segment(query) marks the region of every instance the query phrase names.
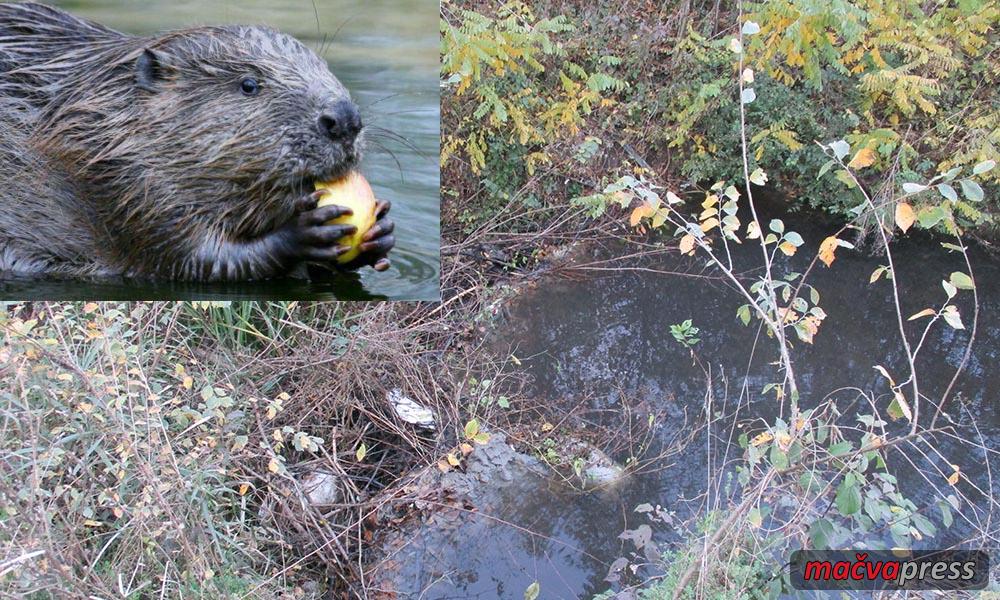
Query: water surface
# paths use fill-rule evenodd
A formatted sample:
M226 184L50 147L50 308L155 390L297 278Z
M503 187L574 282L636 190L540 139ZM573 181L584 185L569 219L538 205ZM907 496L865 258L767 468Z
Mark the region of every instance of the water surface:
M640 419L654 414L656 439L645 454L651 457L703 422L709 368L712 374L712 412L739 413L716 422L711 435L697 434L684 452L655 461L615 490L585 495L528 481L520 490L505 489L510 501L492 515L515 526L484 519L456 533L453 546L436 549L438 571L448 575L424 582L423 598L513 598L537 579L544 598L584 598L612 587L604 580L611 562L635 549L617 536L625 529L648 522L633 509L646 501L674 512L677 523L689 519L703 509L708 482L724 482L743 452L728 440L736 425L759 428L778 414L774 396L760 394L765 385L776 380L774 344L737 321L736 309L744 301L723 281L638 270L618 272L578 272L567 278L549 278L515 301L499 330L496 348L514 353L533 380L530 391L538 405L554 407L553 413L579 406L585 410L579 421L615 425L625 420L626 406ZM821 266L810 278L821 294L820 304L829 315L813 345L795 343L795 362L804 408L814 407L830 394L845 415L866 413L853 387L874 391L883 415L890 399L886 385L873 366L883 365L902 380L906 371L889 287L884 281L870 286L869 277L885 258L841 250L831 270ZM950 474L949 463L959 464L964 475L995 496L1000 486L992 483L987 467L997 470L1000 376L993 367L1000 358L1000 263L983 252L972 253L982 303L977 343L949 411L961 424L958 434L975 439L977 426L994 454L942 438L936 442L943 454L933 464ZM950 255L928 240L901 240L895 250L905 316L943 301L940 279L965 268L960 256ZM920 364L922 393L939 398L960 362L970 333L942 326L930 336ZM889 452L889 468L899 477L901 490L920 507L932 504L938 497L900 452ZM792 270L803 270L821 239L833 231L807 217L786 221L810 242L792 262ZM626 266L703 275L704 262L669 256L649 261L620 263ZM700 328L699 364L671 337L669 326L689 318ZM973 528L958 515L952 528L921 544L937 548L962 540ZM752 246L736 250L738 270L746 272L760 260L759 248ZM674 526L654 524L655 538L667 543L680 541L682 532ZM606 443L619 460L629 454L621 436ZM968 326L973 312L967 291L957 301ZM601 260L624 254L628 248L610 248L586 259ZM963 482L959 488L984 509L988 501ZM909 457L926 470L930 465L908 449ZM947 491L945 479L932 474L931 481ZM938 522L939 511L932 506L927 515ZM961 513L974 519L975 511L964 505ZM719 499L720 489L711 490L713 503ZM909 323L911 337L921 323Z

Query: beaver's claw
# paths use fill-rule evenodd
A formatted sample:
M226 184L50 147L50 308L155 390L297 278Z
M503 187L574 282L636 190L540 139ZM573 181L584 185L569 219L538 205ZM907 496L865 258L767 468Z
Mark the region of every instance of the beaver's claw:
M362 236L362 242L359 247L361 254L353 261L348 264L343 268L354 269L369 265L377 271L386 271L390 266L390 260L386 257L395 244L394 232L394 222L386 216L392 204L388 201L378 200L376 207L376 215L378 219L371 229Z
M296 214L279 232L282 238L284 251L294 259L322 262L332 262L339 256L350 250L350 246L337 245L338 239L356 232L357 228L352 225L327 225L329 221L352 213L350 209L335 205L330 205L317 208L317 202L325 192L317 191L302 198L296 205Z

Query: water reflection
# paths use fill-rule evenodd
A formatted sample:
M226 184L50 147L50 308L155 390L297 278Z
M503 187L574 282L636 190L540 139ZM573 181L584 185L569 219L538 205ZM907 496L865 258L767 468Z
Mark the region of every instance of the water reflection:
M621 412L623 392L631 404L648 406L663 414L656 428L661 446L667 446L688 423L700 422L707 385L704 371L670 335L669 325L691 318L700 329L699 358L713 371L713 410L731 413L741 401L740 419L773 418L777 410L773 396L761 396L760 390L775 379L773 345L737 321L736 309L743 301L722 281L636 272L623 272L600 278L546 281L513 304L497 346L510 347L533 377L533 392L541 404L572 406L584 399L598 419ZM513 597L537 578L547 599L587 597L610 587L603 581L610 562L630 548L617 537L628 523L631 528L645 521L632 510L642 502L660 503L683 521L702 509L707 482L730 470L742 451L726 445L734 423L724 421L709 440L701 433L689 444L690 452L664 460L660 470L633 477L614 494L578 495L533 484L509 489L510 501L495 513L519 527L482 523L475 553L453 547L441 567L465 573L463 583L440 581L423 598L472 597ZM820 267L811 277L828 317L813 345L796 343L796 367L805 408L815 406L832 393L843 413L854 414L858 394L848 386L877 391L883 412L890 399L881 376L871 367L879 363L898 375L906 372L889 285L868 283L872 272L885 258L841 251L833 268ZM1000 359L1000 264L978 251L973 256L982 307L977 342L950 412L961 424L958 433L974 439L974 422L995 451L1000 423L997 400L1000 374L988 368ZM922 240L901 241L896 248L898 278L907 315L942 302L941 279L965 266L960 256L949 255L937 244ZM937 327L919 364L922 392L933 398L943 393L963 355L969 332ZM934 462L946 470L950 461L988 494L993 492L986 468L1000 468L1000 459L943 437L936 442L945 455ZM899 451L888 457L903 492L921 506L934 501L933 491ZM963 539L972 527L957 518L954 526L926 544L943 545ZM702 262L660 258L657 268L701 273ZM820 224L804 220L793 225L808 240L817 242L830 233ZM737 271L748 272L760 257L757 248L742 248L737 254ZM802 271L817 249L814 243L791 261L792 270ZM956 302L968 322L973 312L967 292ZM661 526L656 534L660 541L678 540L676 532ZM959 488L983 506L988 500L964 483ZM907 323L911 336L922 328L922 323ZM929 464L910 455L925 470ZM542 536L527 535L522 528L533 530ZM939 519L936 508L927 515Z

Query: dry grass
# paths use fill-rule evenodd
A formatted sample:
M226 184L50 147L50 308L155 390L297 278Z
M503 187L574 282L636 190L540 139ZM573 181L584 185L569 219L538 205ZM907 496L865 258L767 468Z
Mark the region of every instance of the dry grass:
M395 495L394 484L411 468L436 462L437 439L457 439L469 410L486 411L462 385L462 375L494 368L472 357L477 347L463 340L464 323L446 321L435 305L251 304L211 305L139 303L135 304L33 304L8 306L1 317L0 375L7 384L0 393L0 507L5 517L0 525L0 594L17 597L141 598L152 597L309 597L322 591L302 582L328 579L330 587L349 591L363 565L363 543L370 538L375 510ZM439 437L422 431L398 419L385 397L394 387L437 413ZM317 470L336 475L336 499L320 506L310 501L302 483Z

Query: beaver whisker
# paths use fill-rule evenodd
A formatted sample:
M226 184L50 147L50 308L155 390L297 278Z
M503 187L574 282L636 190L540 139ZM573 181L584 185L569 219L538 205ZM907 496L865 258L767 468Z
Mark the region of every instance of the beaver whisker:
M401 164L394 152L385 146L381 144L378 140L372 140L372 142L377 148L383 151L389 155L395 163L400 174L400 183L405 182L402 169Z
M376 140L379 139L390 139L399 143L425 160L429 156L419 148L413 142L403 135L383 127L372 125L367 126L371 130L368 134L368 139Z

